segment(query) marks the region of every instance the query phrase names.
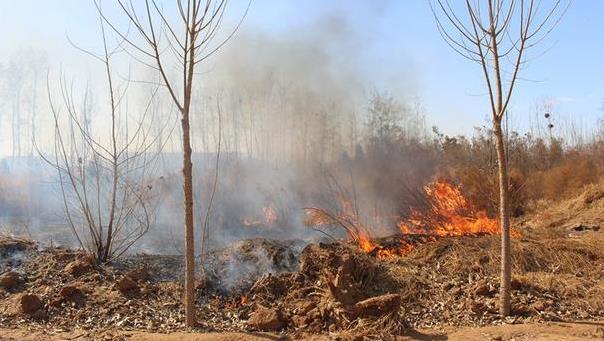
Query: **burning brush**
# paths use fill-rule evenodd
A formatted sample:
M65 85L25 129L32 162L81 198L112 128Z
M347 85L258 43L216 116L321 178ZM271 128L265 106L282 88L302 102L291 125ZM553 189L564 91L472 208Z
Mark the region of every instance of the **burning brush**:
M277 211L273 205L270 204L262 208L262 218L245 218L241 219L241 224L246 227L268 227L276 225L279 221L279 219Z
M396 242L379 243L372 238L367 227L361 223L350 202L338 196L340 211L334 214L324 209L312 207L306 209L305 225L314 227L331 226L339 226L344 228L349 238L358 245L363 251L380 259L405 255L414 249L416 245L435 240L440 237L500 234L500 228L497 220L488 216L486 211L477 209L469 203L459 187L447 181L440 179L425 186L422 193L419 197L422 203L421 208L415 207L410 209L406 216L398 218L396 225L403 234ZM519 231L513 230L512 237L520 237Z
M306 214L305 225L317 227L328 226L339 226L344 228L349 238L356 242L362 250L368 253L374 250L376 246L376 244L372 242L368 231L364 225L360 224L356 217L343 214L333 214L324 209L312 207L306 209Z
M500 228L497 220L487 216L486 211L477 209L471 205L462 193L460 188L440 178L424 187L423 204L423 209L412 208L406 218L401 218L397 225L403 234L427 234L441 236L459 236L483 234L500 234Z

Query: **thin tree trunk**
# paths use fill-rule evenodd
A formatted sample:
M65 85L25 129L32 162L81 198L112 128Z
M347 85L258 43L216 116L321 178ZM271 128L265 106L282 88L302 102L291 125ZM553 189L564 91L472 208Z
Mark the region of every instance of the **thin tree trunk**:
M194 228L193 205L192 163L192 151L190 143L190 129L189 116L187 111L181 120L183 137L183 169L184 183L183 187L184 193L185 219L185 255L186 259L185 288L185 304L186 326L194 326L194 270L195 266L194 259Z
M510 297L511 269L511 250L510 235L509 212L508 172L506 159L505 144L501 127L501 120L494 120L493 124L496 141L496 146L498 163L499 197L499 211L501 231L501 272L500 295L500 311L501 315L506 316L510 315Z
M192 170L192 151L190 137L190 113L195 61L195 47L196 37L193 29L189 29L189 35L188 60L185 58L185 67L186 73L184 93L184 104L182 112L183 158L184 194L185 218L185 253L186 263L185 286L185 304L186 326L191 327L195 327L195 309L194 305L195 295L194 275L195 271L194 225L193 205L194 205Z

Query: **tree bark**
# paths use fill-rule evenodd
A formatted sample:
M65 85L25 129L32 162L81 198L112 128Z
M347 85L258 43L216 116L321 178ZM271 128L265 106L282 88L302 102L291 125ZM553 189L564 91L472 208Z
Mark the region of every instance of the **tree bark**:
M504 316L510 315L510 301L511 297L510 293L511 273L511 249L510 234L509 211L508 173L505 143L501 126L501 120L494 119L493 123L496 140L496 146L498 163L499 201L499 214L501 230L501 272L500 295L500 314Z
M187 327L195 327L195 278L194 276L195 270L194 225L193 204L194 206L193 190L192 167L192 150L190 136L190 113L194 73L196 49L196 26L187 27L189 47L187 47L188 55L184 61L185 68L184 89L184 104L181 111L182 115L183 151L183 176L185 216L185 256L186 260L185 287L185 320ZM196 12L195 5L193 11Z
M183 183L185 216L185 260L186 264L185 283L185 307L186 325L190 327L194 326L195 321L194 314L194 270L195 266L194 253L194 228L193 205L192 161L192 151L190 141L190 125L188 112L184 113L181 121L183 138L183 175L184 179Z

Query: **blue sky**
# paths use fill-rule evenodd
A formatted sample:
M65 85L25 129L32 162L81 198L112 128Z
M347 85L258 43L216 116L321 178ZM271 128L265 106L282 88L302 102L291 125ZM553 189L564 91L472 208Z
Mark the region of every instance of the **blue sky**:
M436 124L444 131L451 134L471 132L471 127L483 124L487 115L488 104L479 68L456 54L442 40L437 30L426 0L389 1L381 0L334 0L330 1L322 0L254 0L242 30L274 35L310 30L319 18L342 17L346 19L348 34L356 37L361 63L359 67L371 86L396 93L411 90L421 97L427 110L429 124ZM554 112L587 125L594 125L598 117L602 117L601 102L604 97L604 65L602 61L604 38L601 16L604 11L604 1L582 0L574 2L559 26L536 52L546 52L530 63L522 75L527 81L521 81L515 91L511 106L515 126L526 127L526 117L537 103L547 100L553 103ZM78 53L67 44L66 33L84 45L97 40L98 23L91 1L69 0L26 1L0 0L0 53L6 56L18 49L32 47L46 52L51 66L80 63L80 59L73 59ZM233 17L240 14L247 1L231 0ZM343 62L350 56L341 55Z

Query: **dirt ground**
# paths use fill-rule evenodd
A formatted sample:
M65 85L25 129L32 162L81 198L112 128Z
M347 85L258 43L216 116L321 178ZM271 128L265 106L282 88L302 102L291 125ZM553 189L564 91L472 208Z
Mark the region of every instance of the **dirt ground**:
M392 340L486 340L535 340L539 341L552 340L604 340L604 321L584 321L582 322L553 322L541 324L523 324L490 326L475 328L470 327L458 328L451 327L440 330L412 330L405 336L400 336ZM252 341L291 340L275 334L261 333L197 333L177 332L168 334L131 331L118 331L114 330L97 332L81 331L72 331L68 332L18 329L6 329L0 328L0 340L5 341L21 340L26 341L51 340L124 340L153 341L207 341L211 340L224 341L234 341L239 340ZM310 341L336 340L341 339L334 335L332 336L310 336L304 339Z

